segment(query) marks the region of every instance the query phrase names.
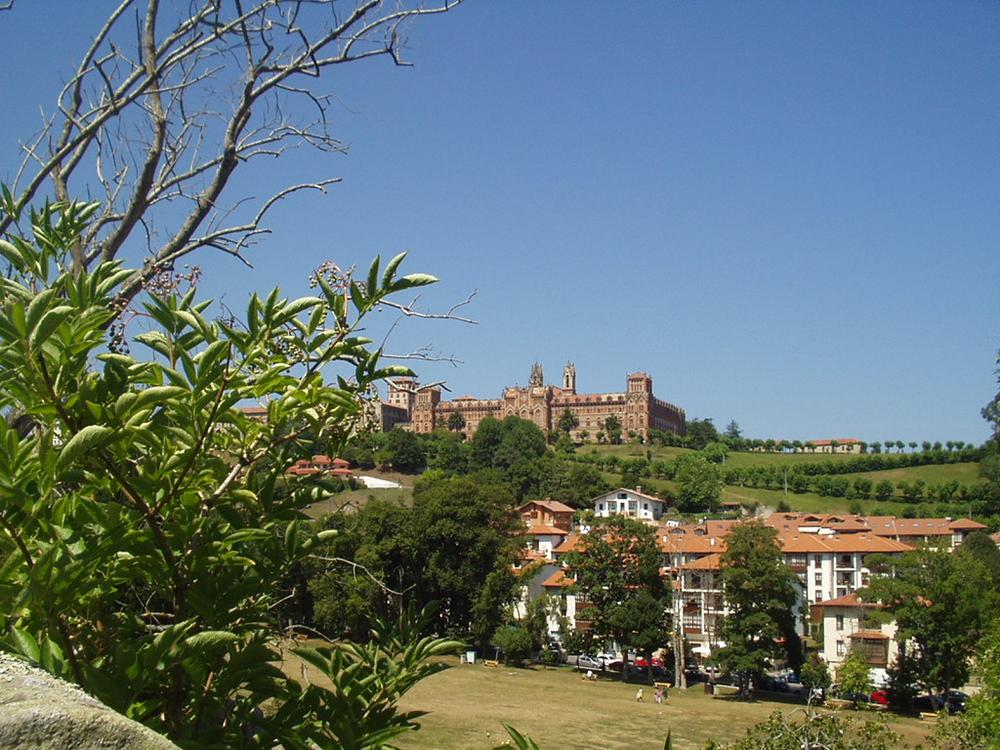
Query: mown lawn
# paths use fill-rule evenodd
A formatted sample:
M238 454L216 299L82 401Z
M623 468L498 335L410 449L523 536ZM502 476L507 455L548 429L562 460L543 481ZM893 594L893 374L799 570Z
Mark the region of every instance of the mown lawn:
M541 669L490 668L478 665L459 665L422 682L407 695L401 703L402 709L430 711L420 720L423 728L396 741L403 750L486 750L500 744L507 736L500 722L506 722L533 738L543 750L582 748L617 750L661 750L667 731L671 729L675 748L682 750L701 750L707 740L732 741L776 710L793 714L802 710L800 706L764 701L748 703L717 700L705 695L700 684L686 691L670 690L668 704L656 705L650 688L644 688L644 703L635 702L637 686L604 679L594 683L583 681L580 675L566 668L551 670ZM910 747L924 740L931 726L918 720L892 717L891 723Z
M844 475L852 479L861 476L869 478L876 482L886 479L896 482L903 480L910 482L918 480L923 480L929 485L941 484L953 480L967 485L981 481L979 474L979 464L975 462L917 466Z
M359 509L372 498L397 502L407 506L412 504L413 484L419 477L391 472L356 470L359 475L371 476L397 482L403 485L400 489L371 489L362 487L328 496L326 499L312 504L304 512L311 518L319 518L341 510Z
M799 463L808 463L828 460L839 461L849 460L857 456L850 454L846 454L742 452L730 452L726 460L727 466L792 465ZM632 444L614 445L587 445L576 448L579 455L587 455L595 451L603 455L614 455L620 458L645 458L648 448L654 461L661 459L671 459L683 454L694 452L686 448L652 446Z

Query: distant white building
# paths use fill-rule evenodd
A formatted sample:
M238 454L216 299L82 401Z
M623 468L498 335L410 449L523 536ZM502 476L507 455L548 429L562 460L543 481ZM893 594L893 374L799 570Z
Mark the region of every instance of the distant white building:
M599 517L610 517L616 515L622 515L644 521L658 521L663 514L666 504L664 500L637 490L624 488L620 488L594 498L593 505L595 515Z

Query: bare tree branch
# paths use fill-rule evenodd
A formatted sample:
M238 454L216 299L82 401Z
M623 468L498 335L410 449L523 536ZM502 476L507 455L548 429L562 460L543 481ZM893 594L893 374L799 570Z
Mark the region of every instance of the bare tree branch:
M406 29L412 20L453 10L462 0L357 0L345 7L342 0L197 0L175 5L156 0L119 0L95 35L35 136L21 144L22 161L13 186L19 208L48 192L60 201L80 196L102 197L102 211L72 254L76 271L127 252L147 254L141 270L128 282L127 299L183 256L205 247L217 249L249 263L243 252L268 228L262 224L274 204L304 189L322 189L338 180L321 175L293 186L279 186L255 207L230 194L240 167L260 157L280 158L291 149L307 147L324 154L343 154L347 148L330 132L328 110L334 98L323 86L327 67L383 56L397 65L405 65ZM412 305L398 305L399 312L412 317L449 317L417 311ZM14 221L14 216L1 216L0 234Z

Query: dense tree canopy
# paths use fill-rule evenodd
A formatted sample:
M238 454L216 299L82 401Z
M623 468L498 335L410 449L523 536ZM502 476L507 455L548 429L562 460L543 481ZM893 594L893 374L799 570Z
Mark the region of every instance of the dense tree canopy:
M863 599L882 604L882 617L894 620L897 626L896 641L914 643L913 654L920 686L928 690L946 691L964 685L969 676L970 659L975 652L975 647L997 610L1000 598L990 570L973 554L960 548L956 553L929 549L913 551L897 557L873 556L866 562L874 573L869 586L860 593Z
M581 598L593 606L588 611L595 636L615 641L623 650L633 649L648 654L658 646L665 646L669 642L667 619L671 590L661 575L662 556L653 529L641 522L622 516L597 519L589 533L581 537L579 551L567 555L568 575L573 578ZM623 658L623 672L627 667Z
M744 692L749 688L750 680L764 673L773 659L783 655L796 667L802 660L801 642L795 631L794 608L798 600L799 583L796 574L785 565L776 530L757 522L735 524L726 537L727 550L722 554L721 581L729 612L719 629L719 638L727 644L717 655L720 666L738 679Z
M678 507L682 512L690 512L717 509L722 487L722 476L718 465L710 461L704 456L697 454L688 454L677 460L677 469L674 478L679 486Z

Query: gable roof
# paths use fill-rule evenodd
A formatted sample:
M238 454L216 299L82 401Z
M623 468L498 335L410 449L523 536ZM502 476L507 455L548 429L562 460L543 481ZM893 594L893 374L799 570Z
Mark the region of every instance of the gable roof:
M561 502L547 498L543 500L529 500L516 509L520 511L529 506L534 505L544 508L552 512L561 513L574 513L575 509Z
M622 492L629 493L638 497L664 504L668 504L666 500L643 492L639 490L623 487L604 493L593 498L590 502L593 503L603 499L617 499L616 495Z

